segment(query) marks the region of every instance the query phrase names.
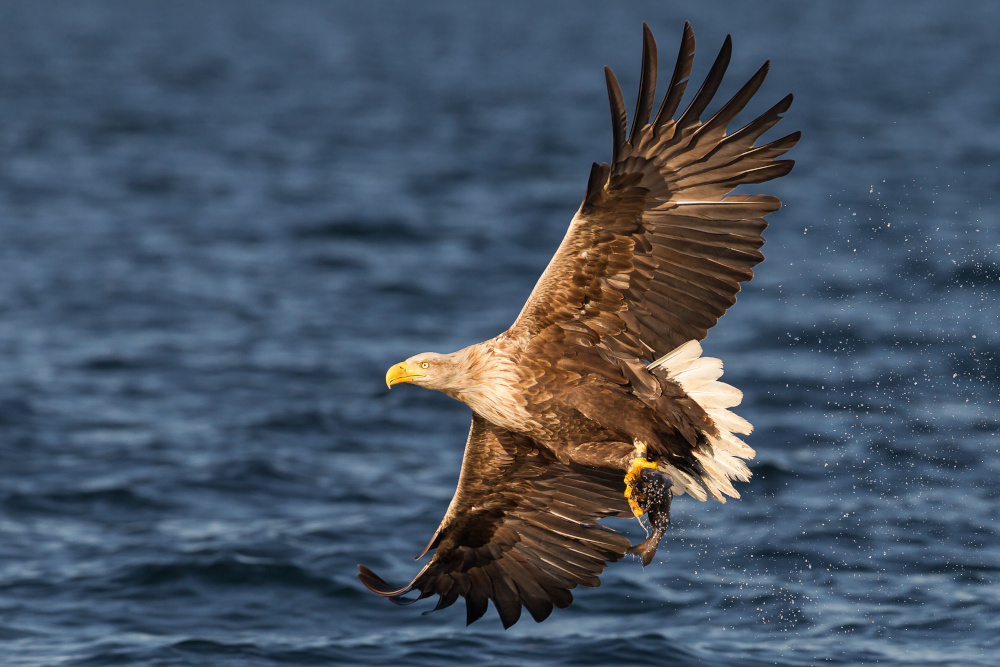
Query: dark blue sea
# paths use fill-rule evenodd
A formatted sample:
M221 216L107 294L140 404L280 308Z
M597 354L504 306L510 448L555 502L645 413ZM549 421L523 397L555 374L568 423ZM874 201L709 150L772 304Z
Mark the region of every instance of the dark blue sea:
M1000 665L1000 316L1000 2L593 3L185 2L5 2L0 5L0 664L37 666L506 665ZM574 605L538 625L528 618L504 632L495 611L466 629L463 604L423 617L429 603L399 609L365 590L354 575L359 562L402 585L452 497L469 420L466 406L413 386L386 390L385 369L419 351L451 351L501 333L512 322L582 199L591 162L611 158L611 130L602 66L613 66L631 103L637 89L643 20L658 37L665 82L686 18L699 39L694 79L703 77L727 33L734 35L734 59L719 99L733 92L769 57L772 73L748 113L760 113L790 91L796 102L771 137L802 129L790 176L749 190L777 194L786 205L770 217L764 264L704 344L746 396L739 412L755 424L753 480L727 505L677 500L673 526L649 568L631 559L610 566L597 589L576 589ZM611 523L637 540L644 534L634 520Z

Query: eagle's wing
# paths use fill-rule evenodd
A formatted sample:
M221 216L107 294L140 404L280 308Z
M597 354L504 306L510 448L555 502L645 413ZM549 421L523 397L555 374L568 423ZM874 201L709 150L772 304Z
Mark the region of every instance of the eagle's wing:
M626 113L619 85L610 69L605 68L612 113L614 142L612 164L593 165L584 201L557 251L507 335L527 346L541 331L550 330L537 344L563 348L547 350L557 356L569 346L598 348L606 358L654 360L691 339L700 340L735 301L741 282L752 278L752 267L762 260L764 216L780 207L777 197L762 195L727 195L738 185L764 182L788 173L794 162L776 159L799 141L797 132L755 148L756 140L776 123L791 104L791 94L739 130L727 135L727 128L761 86L768 69L768 62L706 122L700 119L719 86L730 60L731 41L728 37L706 80L680 117L673 117L686 87L693 60L694 38L690 24L685 24L679 56L663 104L651 122L657 66L655 41L644 23L644 53L638 100L631 131L626 138Z
M567 607L573 598L569 590L578 585L596 587L607 563L618 560L630 546L626 538L595 523L601 517L630 515L620 472L573 468L551 459L529 440L496 427L478 416L474 416L464 456L458 487L445 516L424 553L435 548L433 557L408 586L396 589L360 564L359 578L371 590L401 604L439 594L438 609L451 605L461 596L466 598L468 624L483 616L492 598L505 628L519 620L522 604L539 623L551 613L553 607ZM420 593L415 599L402 598L412 590Z

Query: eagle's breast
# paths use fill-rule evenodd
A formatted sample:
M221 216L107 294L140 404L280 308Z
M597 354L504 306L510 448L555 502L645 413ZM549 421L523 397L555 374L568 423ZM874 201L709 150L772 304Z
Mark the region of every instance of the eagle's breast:
M456 377L455 387L445 393L467 404L474 412L495 425L516 433L525 433L538 424L529 410L523 376L515 362L491 340L460 351L458 362L462 370Z

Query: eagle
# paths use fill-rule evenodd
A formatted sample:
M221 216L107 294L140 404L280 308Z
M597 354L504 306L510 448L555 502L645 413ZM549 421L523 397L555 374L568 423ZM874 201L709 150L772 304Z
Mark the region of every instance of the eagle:
M630 553L649 564L670 521L671 498L685 493L699 500L740 498L731 480L748 481L752 475L745 462L756 454L737 434L750 434L751 424L731 411L742 399L741 391L721 381L722 361L703 356L699 342L734 302L741 282L750 280L762 256L764 217L780 208L779 198L762 194L730 194L736 186L766 182L789 173L795 162L779 158L798 142L799 131L755 147L756 142L790 108L792 94L731 134L727 128L757 92L768 72L769 60L708 120L701 119L723 79L732 55L729 35L703 83L682 113L676 115L691 73L696 41L690 24L685 22L678 57L661 105L653 117L657 64L657 44L645 22L638 98L629 132L622 91L611 69L605 68L612 120L613 150L610 164L593 164L582 203L558 248L511 327L494 338L448 354L421 353L391 367L385 376L388 387L406 382L442 392L472 409L472 420L456 490L443 519L418 560L432 550L434 554L408 585L396 588L361 564L358 576L368 589L400 605L438 594L437 610L465 598L467 624L482 618L491 599L505 629L517 622L525 608L537 623L570 604L575 586L597 587L604 567ZM647 538L637 545L597 521L609 517L635 517L647 521Z

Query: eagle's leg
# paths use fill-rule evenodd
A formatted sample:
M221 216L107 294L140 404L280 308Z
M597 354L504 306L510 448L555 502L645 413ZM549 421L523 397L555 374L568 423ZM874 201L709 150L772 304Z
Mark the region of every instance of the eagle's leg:
M659 542L670 523L670 508L672 497L672 481L670 476L658 470L656 464L641 456L637 456L625 478L626 486L625 494L636 518L646 514L652 531L651 535L641 543L630 548L628 552L641 556L644 567L650 563L656 552Z

